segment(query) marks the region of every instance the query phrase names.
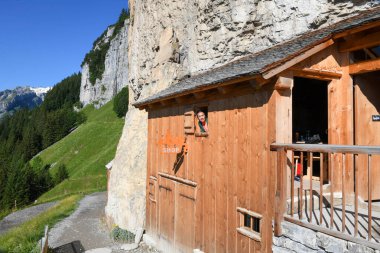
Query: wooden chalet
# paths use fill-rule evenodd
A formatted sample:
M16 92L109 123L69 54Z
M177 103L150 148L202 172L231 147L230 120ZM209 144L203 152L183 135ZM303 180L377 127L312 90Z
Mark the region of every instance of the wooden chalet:
M282 234L281 224L284 220L349 241L380 249L380 181L380 8L373 8L329 27L308 33L287 42L229 63L196 76L190 77L150 97L137 101L134 106L148 111L148 148L146 210L146 232L163 252L193 252L194 248L202 252L271 252L273 237ZM209 133L200 133L195 112L200 109L205 112L208 119Z

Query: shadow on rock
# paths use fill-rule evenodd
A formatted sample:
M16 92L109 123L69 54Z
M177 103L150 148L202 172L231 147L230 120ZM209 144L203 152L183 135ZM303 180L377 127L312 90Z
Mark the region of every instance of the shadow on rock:
M53 249L52 252L57 253L78 253L85 252L85 250L83 246L80 241L73 241L73 242L63 245Z

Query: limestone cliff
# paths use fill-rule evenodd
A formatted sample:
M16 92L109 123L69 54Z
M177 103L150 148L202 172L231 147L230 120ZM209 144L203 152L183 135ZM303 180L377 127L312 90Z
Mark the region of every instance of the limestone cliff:
M354 15L356 11L369 8L380 1L348 0L296 0L268 0L264 1L254 0L205 0L187 1L177 0L169 1L143 0L139 1L130 0L131 22L129 30L129 78L130 102L149 96L188 76L194 75L250 53L260 51L273 45L290 39L304 32L322 27L347 17ZM131 107L126 116L125 127L118 147L111 174L110 181L109 199L106 208L107 215L116 224L133 232L138 228L144 226L145 213L147 116L146 112Z
M102 44L109 43L109 47L104 60L104 71L101 77L96 79L95 83L91 83L90 78L90 72L89 63L85 61L82 67L82 76L80 94L80 100L84 106L85 105L92 103L97 107L100 107L109 101L124 87L128 84L128 33L129 19L125 20L123 28L115 35L113 35L115 28L114 26L110 26L100 39L95 44L93 50L100 49Z

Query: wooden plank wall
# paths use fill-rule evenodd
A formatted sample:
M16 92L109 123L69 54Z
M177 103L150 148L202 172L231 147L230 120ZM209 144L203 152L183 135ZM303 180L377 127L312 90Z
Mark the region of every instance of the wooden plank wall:
M380 98L379 100L380 88L378 82L380 75L380 71L371 73L355 76L355 103L356 113L355 117L356 129L355 144L360 145L380 145L380 122L372 122L372 115L380 115ZM366 200L368 199L368 172L367 168L368 164L368 159L367 155L358 155L357 164L359 171L359 196ZM377 182L380 177L380 156L372 156L372 166L371 175L373 182ZM372 195L373 199L380 199L380 184L377 183L372 183L373 186L372 191Z
M178 106L149 112L148 137L148 171L147 192L153 191L149 185L157 179L156 203L147 197L147 233L156 238L159 243L159 247L167 252L191 252L195 247L209 253L215 252L267 252L271 250L272 240L272 225L274 190L273 170L270 169L271 159L269 149L270 144L275 140L275 134L273 120L275 97L271 86L265 89L256 93L222 100L210 101L208 109L209 129L210 133L208 137L197 137L188 134L187 141L189 150L176 174L173 170L176 154L163 154L157 144L168 132L175 137L184 136L183 126L185 106ZM237 232L239 221L237 207L242 207L263 215L262 224L262 242L255 241ZM192 187L160 176L160 172L195 182L198 186Z

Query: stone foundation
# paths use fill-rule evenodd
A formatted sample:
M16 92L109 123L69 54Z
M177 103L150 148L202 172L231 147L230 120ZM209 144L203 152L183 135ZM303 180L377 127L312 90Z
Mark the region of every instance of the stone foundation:
M283 230L283 235L280 237L273 237L273 253L297 252L304 253L310 252L314 252L323 253L321 252L342 253L350 252L361 253L367 252L374 253L380 253L380 251L369 248L363 245L340 239L306 228L287 222L283 222L282 226Z

